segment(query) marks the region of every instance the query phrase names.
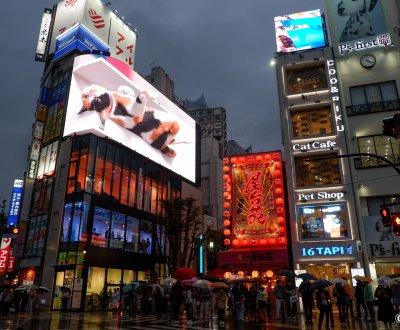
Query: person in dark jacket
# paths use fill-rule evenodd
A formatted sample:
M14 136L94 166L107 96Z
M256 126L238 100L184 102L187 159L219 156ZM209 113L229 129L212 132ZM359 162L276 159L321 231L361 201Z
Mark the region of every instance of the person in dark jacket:
M330 311L330 303L331 305L330 296L328 290L322 288L317 290L316 295L316 300L318 309L319 308L320 312L318 324L318 329L321 329L324 317L325 315L326 327L327 330L329 329Z
M364 296L364 284L362 281L358 280L356 283L354 294L356 300L357 318L361 318L361 305L362 307L364 312L365 318L366 320L368 317L368 312L367 307L365 303Z
M183 288L180 281L178 280L175 285L172 286L171 293L170 297L171 297L172 316L173 320L178 320L179 318L179 314L181 306L184 300L183 295Z
M379 289L377 289L375 293L375 298L377 298L377 303L378 307L377 316L378 320L384 322L385 328L388 329L392 329L392 322L395 320L396 312L391 300L393 298L393 294L390 288L384 286Z
M308 279L304 279L302 283L300 284L299 288L299 292L301 295L303 303L304 308L304 312L306 321L306 325L313 325L312 318L313 295L313 291L311 289L311 284Z

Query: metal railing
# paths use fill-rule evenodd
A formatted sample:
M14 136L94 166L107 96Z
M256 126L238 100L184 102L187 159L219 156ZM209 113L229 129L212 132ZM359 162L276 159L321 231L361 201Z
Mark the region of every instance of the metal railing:
M392 100L376 102L365 104L354 105L348 106L346 107L347 115L350 116L360 115L365 114L379 112L387 111L400 110L400 100L398 99L396 100Z

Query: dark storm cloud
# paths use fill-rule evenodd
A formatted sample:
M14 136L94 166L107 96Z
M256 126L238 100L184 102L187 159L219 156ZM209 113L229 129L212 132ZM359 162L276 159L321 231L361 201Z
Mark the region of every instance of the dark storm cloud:
M268 65L275 51L273 16L320 8L324 11L323 0L298 1L294 0L269 1L261 0L201 0L154 0L150 1L128 0L111 0L111 9L118 9L118 13L138 29L139 37L137 44L135 65L138 72L144 76L151 71L150 63L157 60L155 64L164 68L175 83L175 92L181 99L196 100L203 92L210 107L222 106L227 110L228 124L228 138L234 138L242 147L253 146L253 151L274 150L281 149L280 123L275 70ZM0 64L2 76L2 119L0 123L0 132L3 143L3 150L0 154L0 196L9 200L13 179L22 178L25 170L31 131L43 68L43 64L33 61L42 14L45 7L52 8L55 1L40 1L16 0L3 2L0 14L3 47Z

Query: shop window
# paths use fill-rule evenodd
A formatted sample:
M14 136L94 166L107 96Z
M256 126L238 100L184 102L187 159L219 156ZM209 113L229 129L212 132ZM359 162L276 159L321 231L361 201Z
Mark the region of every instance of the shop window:
M121 271L123 270L119 269L114 269L108 268L107 271L107 284L119 284L122 282Z
M328 205L309 206L299 207L299 214L301 226L301 235L302 239L327 239L344 238L348 237L347 222L348 222L344 204L326 204Z
M141 220L140 223L140 235L139 239L140 239L139 249L139 253L150 254L151 254L152 250L152 225L151 223L147 221Z
M136 205L138 209L142 209L143 207L143 192L145 177L144 177L142 168L139 168L138 180L137 195L137 205Z
M126 284L131 282L134 281L135 277L135 271L131 270L124 270L123 273L123 284Z
M72 220L70 232L70 237L69 242L74 242L79 241L80 226L81 220L81 216L83 207L82 202L76 202L78 203L74 203L74 207Z
M136 191L137 183L137 175L136 171L132 170L131 170L130 174L129 187L129 206L136 207L137 207L136 201L136 197L137 189Z
M109 236L110 228L110 219L111 211L101 208L95 207L94 213L92 233L92 239L91 244L95 246L103 247L107 247L107 240Z
M360 153L366 153L380 156L385 158L395 164L400 164L400 140L385 136L381 135L375 135L377 136L360 137L357 139ZM358 160L358 167L364 168L382 166L388 166L388 164L381 160L374 157L365 156L361 156Z
M56 275L55 283L55 287L53 297L53 309L61 309L61 304L62 292L60 288L62 285L63 287L64 272L57 272Z
M89 310L100 310L102 307L102 298L105 293L106 288L105 285L105 268L95 267L90 267L89 265L88 270L87 287L85 307Z
M148 212L150 211L150 207L151 189L150 184L151 180L149 177L146 177L144 181L144 205L143 210Z
M125 233L125 223L126 219L125 215L119 213L113 212L112 215L111 229L110 240L110 246L111 248L115 248L122 249L123 248Z
M319 64L310 66L298 68L286 68L287 94L296 94L315 91L327 88L328 86L326 70L324 64Z
M70 229L72 217L72 203L68 203L64 205L64 212L61 237L61 242L68 242L68 241L70 234Z
M121 173L122 178L121 185L121 191L120 200L121 204L128 204L129 188L129 169L128 169L124 167L122 170L122 175Z
M67 252L59 252L58 257L58 259L57 264L62 265L62 264L66 264L67 262Z
M157 182L153 181L151 185L150 196L150 209L151 213L155 214L157 211L157 195L158 191Z
M115 162L113 170L112 179L112 197L116 200L120 200L121 177L122 170L121 166L121 162L122 154L119 148L116 148L115 153Z
M400 211L400 195L392 195L392 196L370 197L367 198L368 212L369 216L379 216L380 218L380 211L382 207L382 205L390 205L390 209L391 213L399 213Z
M333 184L340 184L342 181L340 171L339 162L337 158L319 160L313 161L313 159L325 157L334 157L338 154L334 153L312 156L295 157L294 161L295 165L296 181L296 187L317 186Z
M138 271L137 274L138 272L138 276L137 280L140 281L145 281L146 279L145 271Z
M293 132L293 137L317 136L329 134L333 134L333 127L331 115L331 109L328 105L328 107L319 108L307 111L303 111L291 112L291 120Z
M350 87L351 106L347 107L348 116L385 111L391 111L400 109L400 104L395 80L390 82L377 83L354 87Z
M133 217L129 216L128 215L127 220L126 239L125 246L125 250L129 251L136 252L138 251L139 233L139 220Z
M105 163L104 177L103 194L110 196L111 194L111 189L113 173L113 166L114 158L115 148L112 144L107 144L106 162Z
M105 166L106 149L106 145L104 141L103 140L99 140L97 148L96 163L95 173L94 188L94 193L98 195L102 194L103 186L103 174Z

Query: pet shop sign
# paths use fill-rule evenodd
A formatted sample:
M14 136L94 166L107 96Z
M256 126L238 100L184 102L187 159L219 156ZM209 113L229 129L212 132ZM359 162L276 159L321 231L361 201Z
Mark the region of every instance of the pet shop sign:
M335 120L337 131L337 132L341 132L344 131L344 127L341 109L339 105L340 99L338 85L337 73L334 60L327 60L328 73L329 77L330 87L330 92L332 96L332 100L334 108Z
M323 200L327 199L332 200L338 200L343 198L345 193L341 192L331 192L333 193L325 192L320 192L316 193L307 194L303 193L297 193L298 201L304 201L319 200Z
M315 141L310 143L304 144L300 144L298 143L293 145L293 147L292 147L294 151L304 151L316 149L325 149L332 148L336 147L336 142L334 141L322 141L324 142L319 141Z
M386 33L387 34L382 34L372 38L353 41L339 44L338 47L340 55L347 55L353 51L357 51L369 49L379 47L385 47L389 45L391 45L391 40L390 35Z

